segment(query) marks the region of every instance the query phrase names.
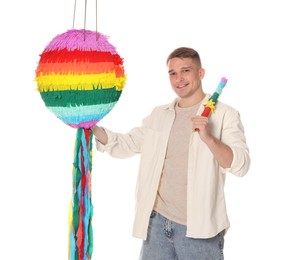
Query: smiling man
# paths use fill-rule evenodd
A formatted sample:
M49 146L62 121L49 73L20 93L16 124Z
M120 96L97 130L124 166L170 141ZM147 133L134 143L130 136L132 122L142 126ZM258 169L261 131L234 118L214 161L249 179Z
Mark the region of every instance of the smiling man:
M136 192L136 212L133 233L135 237L143 239L140 255L140 260L216 260L223 259L224 236L230 225L226 210L224 188L226 173L229 172L237 176L244 176L248 171L250 163L249 151L238 111L231 107L218 101L216 110L209 118L201 116L205 103L211 96L203 91L202 80L205 74L198 52L191 48L182 47L175 50L168 56L167 63L170 83L177 96L172 103L156 107L149 116L144 119L141 126L134 128L126 134L116 133L108 129L96 126L92 129L96 138L98 150L107 152L114 157L126 158L139 153L141 157Z
M201 81L205 74L205 70L202 68L198 53L186 54L189 57L182 57L184 54L184 49L176 49L168 58L167 63L170 82L173 89L179 98L179 107L189 107L194 105L200 102L204 98L205 94L203 90Z

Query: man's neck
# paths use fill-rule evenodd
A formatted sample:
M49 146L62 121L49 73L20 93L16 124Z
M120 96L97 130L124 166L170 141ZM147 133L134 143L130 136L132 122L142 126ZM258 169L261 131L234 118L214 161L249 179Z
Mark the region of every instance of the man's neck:
M188 98L180 98L179 103L178 101L178 106L182 108L191 107L199 103L204 99L205 95L205 93L201 93L203 94L198 96L199 97L193 98L194 97Z

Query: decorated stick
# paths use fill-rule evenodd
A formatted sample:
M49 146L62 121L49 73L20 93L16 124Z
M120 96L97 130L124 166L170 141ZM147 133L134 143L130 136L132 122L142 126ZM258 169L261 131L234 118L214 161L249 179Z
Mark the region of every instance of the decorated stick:
M207 101L204 109L201 115L202 116L208 117L212 111L213 113L214 111L216 107L217 106L215 106L219 97L222 92L223 89L226 85L228 80L224 77L222 77L219 83L217 88L213 94ZM195 131L199 131L199 129L195 129Z
M216 104L219 97L222 92L223 88L225 87L227 83L227 80L224 76L219 83L217 88L216 90L210 98L210 99L207 100L205 108L201 115L207 117L208 117L211 112L214 112L215 108L216 108L215 105Z

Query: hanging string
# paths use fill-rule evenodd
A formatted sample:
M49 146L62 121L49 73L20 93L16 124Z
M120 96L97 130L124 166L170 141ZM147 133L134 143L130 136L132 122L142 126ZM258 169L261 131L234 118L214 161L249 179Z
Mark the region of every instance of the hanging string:
M75 19L76 7L76 0L75 1L74 6L73 19L73 30L74 28Z
M86 20L87 6L87 0L85 0L85 7L84 20L84 41L85 39L86 25Z
M96 23L96 32L98 32L98 0L95 0L95 5L96 11L95 9ZM84 19L84 41L85 39L86 24L87 8L87 0L85 0L85 4ZM77 0L75 0L74 6L73 19L73 25L72 27L74 30L75 24L76 8ZM98 41L99 35L100 34L96 33L96 41Z
M96 32L98 32L98 0L96 0ZM96 33L96 41L97 41L99 37L98 33Z

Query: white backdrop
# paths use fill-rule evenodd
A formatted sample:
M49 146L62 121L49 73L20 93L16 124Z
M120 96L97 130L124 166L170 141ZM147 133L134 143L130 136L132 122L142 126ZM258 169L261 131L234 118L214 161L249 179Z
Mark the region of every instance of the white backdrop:
M203 0L193 1L183 0L145 1L121 0L99 0L98 5L98 31L110 36L109 40L123 57L128 80L118 104L99 124L114 130L124 132L139 124L154 106L169 102L175 97L169 86L166 64L167 55L175 48L182 46L192 47L199 51L206 73L203 83L206 92L213 92L222 76L228 77L228 83L220 99L240 110L251 154L252 164L249 174L242 178L227 175L226 196L231 227L226 237L225 254L227 260L283 259L282 242L283 225L282 200L283 196L282 181L282 115L282 77L283 41L281 36L283 20L280 0ZM76 130L65 125L46 109L33 81L40 53L54 36L72 28L73 10L74 1L60 0L1 1L0 8L1 43L0 54L2 90L0 96L1 126L0 143L1 147L0 190L0 258L11 260L58 260L67 259L68 208L71 197L71 182L73 151ZM138 258L141 242L131 236L133 220L135 184L139 160L138 156L127 160L116 160L93 149L93 164L94 246L93 259L100 260L126 259L133 260ZM88 0L87 29L95 30L95 0ZM83 15L84 1L78 0L75 29L83 29Z

